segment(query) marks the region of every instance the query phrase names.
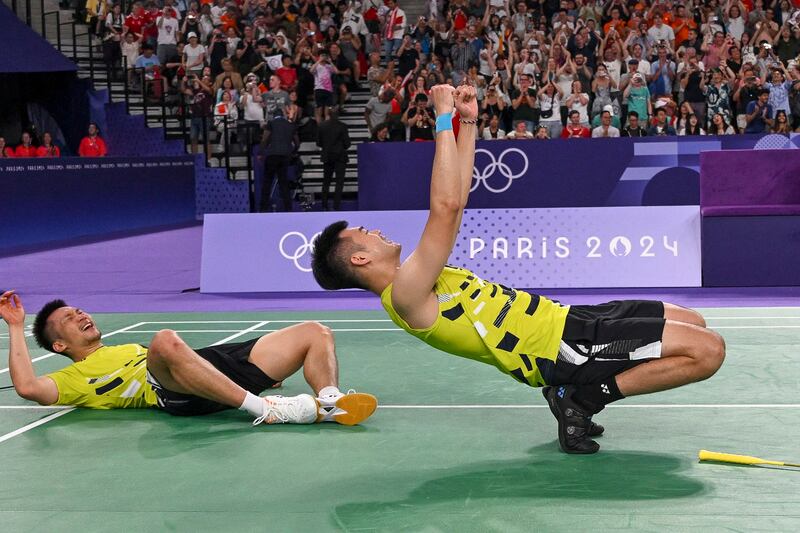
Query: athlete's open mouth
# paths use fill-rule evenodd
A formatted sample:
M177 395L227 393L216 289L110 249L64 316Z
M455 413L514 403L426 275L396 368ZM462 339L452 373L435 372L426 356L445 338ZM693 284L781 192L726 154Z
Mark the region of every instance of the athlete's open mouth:
M81 328L81 331L85 331L93 327L94 326L93 322L89 321Z

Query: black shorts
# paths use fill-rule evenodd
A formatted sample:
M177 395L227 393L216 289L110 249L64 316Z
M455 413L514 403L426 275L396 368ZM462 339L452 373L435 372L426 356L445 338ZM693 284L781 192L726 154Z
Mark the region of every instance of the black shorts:
M330 107L334 105L333 93L329 91L320 89L316 89L314 92L315 100L315 105L318 107Z
M567 317L556 363L549 366L543 376L546 383L551 385L572 384L579 385L600 382L647 361L661 356L661 344L665 322L663 302L657 301L635 300L624 300L595 305L583 305L571 306Z
M255 365L247 360L253 347L260 337L248 341L220 345L197 349L195 351L231 380L246 390L257 395L263 391L272 387L277 381L271 378ZM148 382L153 388L157 397L157 407L173 415L184 416L204 415L232 408L233 407L197 396L171 391L163 387L153 375L148 372L147 377Z

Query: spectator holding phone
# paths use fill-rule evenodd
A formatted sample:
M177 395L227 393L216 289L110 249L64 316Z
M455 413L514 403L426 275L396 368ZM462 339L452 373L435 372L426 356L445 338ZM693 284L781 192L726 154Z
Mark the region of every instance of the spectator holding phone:
M432 111L428 109L428 97L423 93L419 93L415 96L414 105L409 107L404 113L401 119L402 123L409 127L409 140L414 141L431 141L434 139L433 132L433 126L435 126L435 122Z
M331 108L335 105L334 98L334 82L333 77L336 69L331 63L330 57L327 51L323 49L320 52L317 61L311 66L310 71L314 78L314 92L316 108L315 112L316 120L318 124L329 118Z

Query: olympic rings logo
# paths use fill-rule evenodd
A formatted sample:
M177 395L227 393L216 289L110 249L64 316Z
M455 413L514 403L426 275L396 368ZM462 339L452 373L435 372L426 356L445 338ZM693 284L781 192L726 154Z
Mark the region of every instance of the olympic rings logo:
M491 161L479 172L477 166L473 168L473 176L474 182L471 188L471 192L475 191L481 183L489 191L493 193L502 193L508 190L515 179L521 178L527 172L529 165L529 161L525 153L521 150L517 148L508 148L501 153L497 159L494 154L488 150L484 149L475 149L476 156L480 153L486 154ZM506 156L513 152L518 154L522 159L523 168L519 172L513 173L511 167L505 160ZM504 186L497 188L490 185L488 180L496 173L498 173L507 180Z
M302 232L292 231L285 234L281 239L279 243L279 250L282 256L287 259L293 261L297 269L303 272L311 272L313 268L304 266L298 261L313 250L313 241L320 233L314 234L309 240ZM286 245L286 241L291 237L296 237L300 239L298 247L290 248L287 252Z

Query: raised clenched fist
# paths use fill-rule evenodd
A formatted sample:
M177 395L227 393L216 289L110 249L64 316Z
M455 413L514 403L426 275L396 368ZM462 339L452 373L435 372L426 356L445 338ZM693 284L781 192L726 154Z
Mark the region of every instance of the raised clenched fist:
M454 92L454 104L459 113L461 119L468 120L473 120L477 118L478 113L477 96L476 89L472 86L466 85L462 85Z
M448 113L452 113L454 106L454 98L453 94L456 90L450 85L443 84L432 87L431 92L431 97L437 116Z

